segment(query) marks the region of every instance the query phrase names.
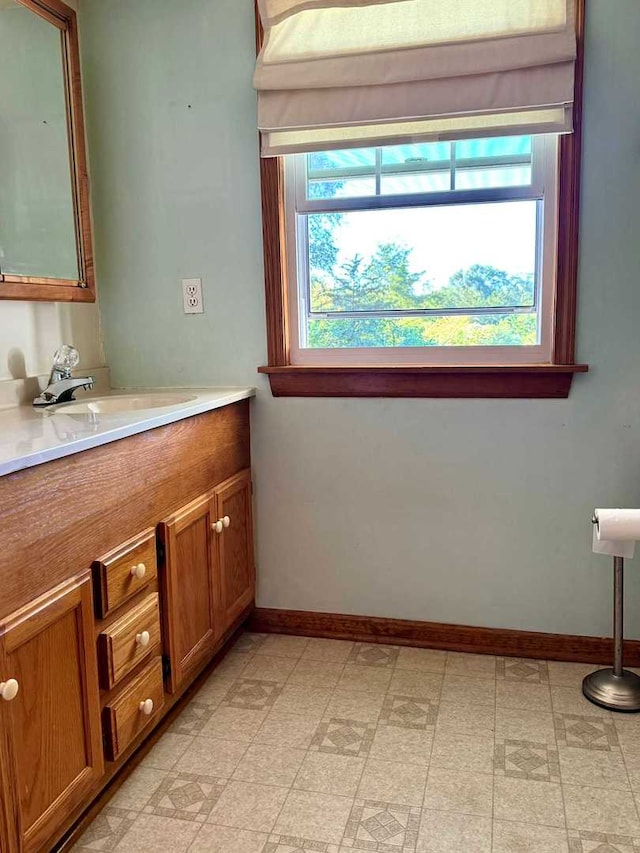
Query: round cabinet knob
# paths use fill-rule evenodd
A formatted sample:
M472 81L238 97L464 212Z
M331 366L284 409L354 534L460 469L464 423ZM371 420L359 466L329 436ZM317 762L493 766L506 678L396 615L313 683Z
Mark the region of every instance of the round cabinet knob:
M224 516L222 520L222 523L224 528L228 528L230 525L231 521L229 516Z
M135 639L138 646L145 647L149 645L150 641L150 633L146 630L137 634Z
M154 708L154 704L152 699L147 699L140 702L139 705L139 711L146 716L148 716L152 714Z
M223 529L223 520L219 520L213 523L212 524L212 530L216 532L218 534L222 533Z
M141 579L145 576L146 572L146 565L141 562L131 568L131 575L137 579Z
M12 701L17 695L19 691L19 685L17 680L13 679L10 679L5 682L0 683L0 697L6 701Z

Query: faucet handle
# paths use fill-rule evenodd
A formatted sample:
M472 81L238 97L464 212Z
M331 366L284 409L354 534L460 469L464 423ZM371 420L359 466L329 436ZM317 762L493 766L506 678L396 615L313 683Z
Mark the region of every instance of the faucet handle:
M53 371L57 371L62 374L62 378L70 378L72 370L78 365L80 358L78 351L74 346L64 344L55 351L53 358Z

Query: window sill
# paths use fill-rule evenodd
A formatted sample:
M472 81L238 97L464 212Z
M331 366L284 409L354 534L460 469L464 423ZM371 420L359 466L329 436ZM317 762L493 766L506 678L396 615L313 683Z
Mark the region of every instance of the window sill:
M588 372L588 365L525 364L492 366L327 366L265 366L258 368L259 372L268 374L273 397L385 397L408 398L516 398L539 399L568 397L574 374Z

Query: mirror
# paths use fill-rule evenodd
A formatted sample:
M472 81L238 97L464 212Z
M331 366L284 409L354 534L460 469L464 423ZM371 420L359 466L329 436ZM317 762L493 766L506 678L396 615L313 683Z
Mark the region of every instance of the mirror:
M59 0L0 0L0 43L11 48L0 52L0 298L58 301L95 301L93 278L90 223L75 11Z

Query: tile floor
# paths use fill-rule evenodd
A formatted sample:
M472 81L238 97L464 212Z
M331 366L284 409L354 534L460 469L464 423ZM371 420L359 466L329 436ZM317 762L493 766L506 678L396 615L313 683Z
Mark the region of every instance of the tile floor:
M285 636L244 634L184 711L89 828L73 850L130 853L352 853L640 853L640 716L613 715L584 701L580 689L581 680L594 666L503 658Z

